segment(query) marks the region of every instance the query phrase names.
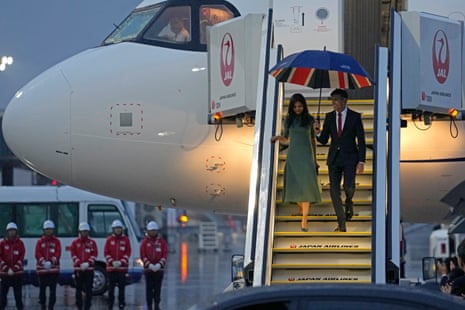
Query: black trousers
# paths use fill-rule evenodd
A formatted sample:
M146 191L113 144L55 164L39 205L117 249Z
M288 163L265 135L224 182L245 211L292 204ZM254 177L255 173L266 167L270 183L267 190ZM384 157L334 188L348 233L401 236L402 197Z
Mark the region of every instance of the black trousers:
M79 310L83 309L88 310L90 309L92 296L93 280L94 274L93 270L88 270L84 271L75 271L76 297L76 305ZM85 292L84 308L83 306L82 293Z
M22 298L22 281L23 275L14 275L12 276L8 276L2 277L1 281L0 296L0 310L4 310L7 304L7 298L8 292L10 287L13 287L14 295L16 304L16 308L20 310L24 309Z
M345 200L346 206L351 206L353 197L355 192L355 181L356 169L358 162L354 161L355 162L344 160L341 154L338 153L333 163L328 166L330 182L330 194L334 209L337 216L338 222L340 228L345 228L345 213L342 204L341 195L341 191L340 189L342 177L344 178L343 188L345 193L346 198Z
M156 272L148 272L145 274L146 286L146 294L147 310L154 310L152 309L158 310L160 301L162 283L164 272L160 270ZM154 304L155 308L152 308Z
M112 308L114 303L115 295L114 296L115 286L119 287L118 288L118 300L119 306L124 306L125 304L125 294L126 276L126 272L114 271L115 272L110 272L108 273L109 283L108 292L109 290L109 297L108 302L109 308Z
M39 285L39 302L43 309L45 309L46 305L46 288L49 287L49 298L48 309L51 310L53 309L56 302L56 289L58 277L58 273L51 273L47 274L42 274L38 275Z

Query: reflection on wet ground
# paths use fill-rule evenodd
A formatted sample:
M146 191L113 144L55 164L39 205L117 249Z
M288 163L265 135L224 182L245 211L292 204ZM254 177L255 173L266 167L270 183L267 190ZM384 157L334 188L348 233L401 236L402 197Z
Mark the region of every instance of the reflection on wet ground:
M170 251L162 289L162 300L160 306L162 310L182 310L202 301L215 294L221 293L230 283L230 263L232 254L243 253L244 248L244 234L233 234L226 238L219 237L219 250L200 250L196 236L191 234L185 235L179 233L169 239L170 243ZM126 287L126 309L145 309L145 283L143 279L141 282ZM57 301L55 309L75 309L74 288L66 286L62 287L58 286L57 291ZM23 300L25 304L25 309L39 309L38 298L39 288L29 285L23 287ZM103 296L97 296L92 299L92 309L106 309L107 293ZM12 289L9 290L7 309L16 309Z

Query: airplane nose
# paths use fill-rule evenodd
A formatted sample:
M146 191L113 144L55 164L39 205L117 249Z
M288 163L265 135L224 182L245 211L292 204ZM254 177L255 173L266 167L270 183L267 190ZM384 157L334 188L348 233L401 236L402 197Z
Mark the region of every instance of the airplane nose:
M18 158L31 168L46 176L64 182L69 183L71 175L70 123L70 104L72 89L65 76L57 65L38 76L17 92L8 105L3 116L2 127L5 140L9 147Z

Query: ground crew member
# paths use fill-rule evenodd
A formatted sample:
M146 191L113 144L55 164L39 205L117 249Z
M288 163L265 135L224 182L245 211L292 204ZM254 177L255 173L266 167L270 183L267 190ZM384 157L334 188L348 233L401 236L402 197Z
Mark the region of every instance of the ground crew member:
M86 309L84 310L89 310L91 306L92 291L95 261L98 255L98 249L95 241L89 237L89 232L90 228L89 224L85 222L81 222L79 225L79 237L72 242L71 247L71 254L73 262L76 288L76 305L79 310ZM83 290L85 294L85 299L84 306L83 308L82 295Z
M147 310L159 310L160 297L165 264L167 259L168 249L166 242L158 232L159 228L157 223L151 220L147 225L147 235L140 244L140 256L143 262L145 275ZM152 308L152 304L154 304L155 308Z
M125 292L126 278L128 270L129 258L131 254L131 247L129 239L123 232L123 223L119 220L114 220L112 224L112 235L107 238L104 248L104 253L107 264L107 271L109 279L109 296L108 303L109 309L113 309L114 297L114 291L116 284L118 287L118 301L120 310L125 308Z
M48 307L49 310L53 310L56 300L56 289L58 277L60 269L61 245L59 239L54 236L54 231L55 227L54 222L50 220L46 220L43 224L44 235L37 241L35 249L36 267L39 283L39 301L42 310L46 310L46 287L48 286L50 291Z
M25 247L23 241L17 236L17 225L11 221L6 227L6 237L0 241L0 275L1 279L0 300L0 310L6 309L7 301L7 295L10 287L13 287L14 295L16 304L16 308L21 310L24 308L22 300L22 282L24 270L23 264L25 253Z

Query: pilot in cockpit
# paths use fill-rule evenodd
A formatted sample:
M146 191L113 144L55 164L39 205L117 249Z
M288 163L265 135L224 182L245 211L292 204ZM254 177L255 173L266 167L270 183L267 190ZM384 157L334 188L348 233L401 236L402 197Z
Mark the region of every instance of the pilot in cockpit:
M168 40L177 42L182 43L190 41L190 36L189 32L185 27L184 23L181 17L177 16L172 16L170 19L168 24L162 29L158 35L160 37Z

